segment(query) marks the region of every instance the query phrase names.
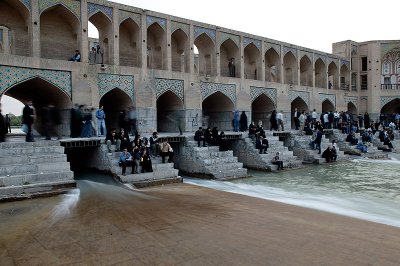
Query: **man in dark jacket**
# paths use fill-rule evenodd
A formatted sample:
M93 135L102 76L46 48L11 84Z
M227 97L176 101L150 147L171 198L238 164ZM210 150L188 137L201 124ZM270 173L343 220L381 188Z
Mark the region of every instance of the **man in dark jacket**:
M203 144L203 147L206 147L204 133L202 127L198 127L200 128L195 132L194 140L198 142L198 147L200 147L200 143L202 140Z
M32 134L32 125L34 121L34 111L32 107L32 101L30 100L29 99L26 103L24 109L23 107L23 112L22 123L26 125L27 127L26 138L26 142L33 142L34 140Z

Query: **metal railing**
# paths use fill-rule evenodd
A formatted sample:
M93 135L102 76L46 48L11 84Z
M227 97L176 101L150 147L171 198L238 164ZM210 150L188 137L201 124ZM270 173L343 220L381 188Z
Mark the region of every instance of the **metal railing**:
M400 84L381 84L381 89L388 90L399 90L400 88Z

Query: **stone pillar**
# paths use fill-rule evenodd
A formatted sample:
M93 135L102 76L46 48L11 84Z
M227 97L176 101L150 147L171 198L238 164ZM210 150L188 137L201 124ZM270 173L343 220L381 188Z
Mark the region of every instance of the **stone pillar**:
M312 68L313 72L312 79L312 85L315 89L315 56L316 55L312 54Z
M41 56L40 37L40 19L39 10L38 6L39 6L38 0L32 0L31 3L32 8L31 13L31 27L32 31L31 31L32 49L32 56L35 57L39 57Z
M171 47L172 43L171 38L171 20L167 19L166 24L166 37L167 45L166 54L167 66L167 70L170 71L172 70L172 54Z
M120 39L119 32L119 12L118 8L113 8L113 24L112 22L113 32L112 38L113 40L112 63L115 65L119 65L119 37Z
M2 32L2 39L0 41L2 43L3 47L3 53L5 54L9 54L11 53L10 48L9 32L8 28L4 27L1 27L0 29Z
M243 44L244 36L240 36L240 66L240 70L241 84L244 84L245 76L245 71L244 54L244 48Z
M189 72L193 78L194 75L194 49L193 51L194 43L194 28L193 24L190 24L189 35L189 44L190 48L189 61Z
M81 1L81 23L82 27L81 38L80 53L81 51L81 62L83 62L87 63L89 58L89 49L90 49L88 41L88 22L87 5L87 1Z
M283 84L285 83L284 70L284 58L283 51L283 47L281 44L280 49L280 74L281 80L280 78L280 83Z
M265 48L265 46L263 41L261 41L261 52L260 50L261 54L261 76L260 76L262 81L265 81L265 51L266 53Z
M216 76L219 77L220 77L221 73L221 68L220 64L221 64L220 48L219 44L220 36L220 32L218 31L216 31L216 50Z
M299 50L296 50L296 54L297 68L297 81L296 83L299 87L301 83L300 67L300 54Z
M147 17L145 13L143 13L141 17L141 38L142 36L141 45L141 51L142 71L142 79L146 77L147 69L147 45L147 23L146 21Z
M341 87L340 81L341 73L340 60L338 60L338 72L337 81L336 81L338 85L338 88L340 91Z

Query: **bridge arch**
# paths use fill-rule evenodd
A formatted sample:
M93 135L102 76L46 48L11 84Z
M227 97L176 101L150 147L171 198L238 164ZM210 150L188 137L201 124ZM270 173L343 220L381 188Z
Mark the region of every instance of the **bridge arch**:
M334 104L329 100L327 99L323 101L322 104L322 112L328 112L333 111L331 112L335 111L335 108Z
M319 58L315 61L315 87L324 88L326 88L326 66L324 62Z
M343 64L340 69L340 88L344 90L350 90L350 72L348 66L345 64Z
M400 113L400 97L398 97L385 104L381 109L381 113L387 114Z
M356 116L358 115L357 108L354 103L350 102L347 105L347 111L352 114Z
M186 34L182 29L177 29L172 33L171 38L171 42L172 64L172 70L178 72L189 72L189 54L190 56L189 47L188 37Z
M331 89L337 89L339 88L338 79L338 68L335 62L332 61L328 66L328 79L331 84L332 84Z
M228 65L230 60L232 59L234 60L235 70L235 77L240 77L240 62L239 58L240 58L239 48L234 41L230 38L229 38L223 42L220 47L220 70L221 76L225 77L229 77L229 69Z
M25 103L29 100L32 100L33 106L35 110L35 115L36 115L33 128L41 134L43 134L43 129L42 112L43 108L49 105L54 105L56 109L60 111L61 119L62 123L60 129L62 135L67 136L69 135L69 126L70 122L69 117L69 111L72 106L72 102L70 96L61 88L42 77L36 76L27 80L14 84L2 92L0 96L3 94Z
M152 23L147 29L147 52L148 68L153 69L166 70L167 66L166 41L166 34L164 30L159 23Z
M264 129L270 128L270 116L272 111L276 109L276 108L275 104L271 98L266 95L266 94L262 93L255 99L252 102L251 108L252 112L252 118L251 118L257 125L260 120L262 122Z
M307 55L305 55L301 58L300 63L300 84L303 86L307 86L312 87L313 77L312 65L311 61Z
M295 111L295 108L297 108L297 111L301 113L303 111L308 112L309 108L306 102L300 97L296 97L291 103L291 116L290 114L291 126L293 128L295 128L294 119L293 120L293 115Z
M203 126L208 127L216 127L220 130L228 131L226 130L232 130L232 117L233 119L232 112L235 107L233 103L230 98L221 92L217 91L204 99L202 103L203 117Z
M180 122L185 119L184 105L182 101L174 92L168 90L160 95L157 100L157 131L162 132L175 132L179 131Z
M261 68L260 64L261 60L260 52L258 48L253 44L255 43L251 43L245 47L244 50L244 54L245 78L248 79L259 80L261 76L261 71L260 73Z
M92 15L88 18L89 22L90 22L95 26L98 31L99 35L99 44L101 48L103 53L102 62L98 62L98 63L109 64L113 63L111 59L113 57L111 57L113 49L113 29L112 22L109 17L102 12L98 11Z
M130 108L135 106L130 96L120 88L117 87L104 94L101 98L99 102L99 106L103 106L106 117L106 125L107 129L116 128L119 132L119 129L125 125L121 125L120 121L121 113L125 112L126 116Z
M284 71L284 83L287 84L293 85L297 84L297 61L295 55L290 51L284 55L283 63Z
M31 15L29 10L22 2L13 0L5 0L0 2L0 25L4 26L7 30L7 32L3 32L3 38L8 40L8 47L3 46L3 52L6 52L12 54L24 56L31 56L31 40L30 36L31 28L30 17Z
M274 48L270 48L265 54L265 77L266 81L273 82L280 82L280 57L278 53Z
M212 39L205 33L203 33L197 37L194 42L194 44L197 48L199 53L198 56L198 72L200 76L215 76L216 74L216 66L215 49L215 45Z
M140 28L135 21L134 22L132 18L128 18L120 23L119 28L119 59L120 65L124 66L128 66L139 67L141 66L141 37Z

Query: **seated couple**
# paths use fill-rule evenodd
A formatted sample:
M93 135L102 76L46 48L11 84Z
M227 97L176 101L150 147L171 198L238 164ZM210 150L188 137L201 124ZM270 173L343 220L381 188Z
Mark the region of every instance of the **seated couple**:
M142 173L149 172L153 172L151 159L147 151L147 149L143 149L142 153L137 149L136 151L134 148L134 156L131 155L127 150L127 148L124 148L120 155L119 162L119 166L122 167L122 175L126 175L126 167L128 166L132 166L132 170L131 174L139 173L138 172L138 168L140 164L142 168Z

